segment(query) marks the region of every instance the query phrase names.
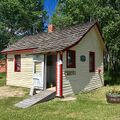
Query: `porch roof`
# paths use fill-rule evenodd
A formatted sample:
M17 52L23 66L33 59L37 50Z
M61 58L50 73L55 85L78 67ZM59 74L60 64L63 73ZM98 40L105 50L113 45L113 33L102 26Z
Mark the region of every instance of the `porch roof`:
M3 50L2 53L4 53L12 51L17 51L22 50L33 49L33 53L41 53L52 52L61 51L71 47L78 43L89 31L94 25L97 25L97 22L90 22L92 23L80 24L82 25L77 25L60 30L53 31L52 33L39 33L35 35L26 36L24 37L20 40L14 44Z

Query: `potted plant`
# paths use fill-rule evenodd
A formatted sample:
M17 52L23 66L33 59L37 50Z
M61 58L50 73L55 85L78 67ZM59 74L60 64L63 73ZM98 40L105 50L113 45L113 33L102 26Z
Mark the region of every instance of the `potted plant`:
M106 94L106 98L108 103L120 103L120 90L118 90L114 88L115 89L109 90Z

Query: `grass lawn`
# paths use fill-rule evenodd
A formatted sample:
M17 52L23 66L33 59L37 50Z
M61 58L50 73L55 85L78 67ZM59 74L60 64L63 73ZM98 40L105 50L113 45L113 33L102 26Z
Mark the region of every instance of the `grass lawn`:
M98 89L89 93L83 93L76 96L78 98L74 101L59 101L59 99L55 99L51 101L44 103L40 104L36 104L36 105L26 109L22 109L16 108L15 109L14 104L23 99L22 97L12 97L0 99L0 120L120 120L120 104L108 104L105 99L105 92L110 89L112 88L110 87L104 87L99 89ZM118 88L120 87L118 86L114 86Z

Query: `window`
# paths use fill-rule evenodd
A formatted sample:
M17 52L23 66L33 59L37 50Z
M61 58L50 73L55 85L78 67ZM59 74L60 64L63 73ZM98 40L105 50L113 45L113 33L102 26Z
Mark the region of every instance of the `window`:
M68 50L67 53L67 68L75 68L76 66L75 51L71 50Z
M35 62L34 65L34 73L39 74L40 74L41 70L41 62Z
M95 53L93 52L89 52L89 72L95 72Z
M15 55L15 65L14 63L15 67L14 65L14 71L17 72L21 72L21 56L19 55Z

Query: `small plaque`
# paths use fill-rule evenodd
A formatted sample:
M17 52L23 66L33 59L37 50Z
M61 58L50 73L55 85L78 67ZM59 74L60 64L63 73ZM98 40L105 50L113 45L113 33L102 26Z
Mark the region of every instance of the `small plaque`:
M8 61L13 61L13 58L8 58Z
M65 71L65 75L76 75L76 71Z
M86 56L85 55L81 55L80 57L80 61L85 62L86 60Z

